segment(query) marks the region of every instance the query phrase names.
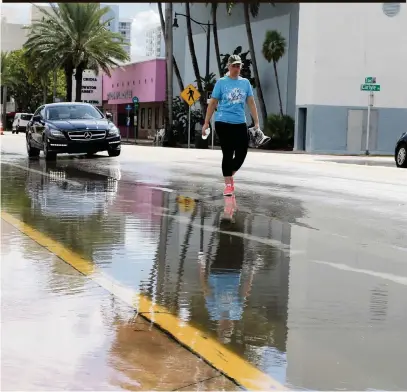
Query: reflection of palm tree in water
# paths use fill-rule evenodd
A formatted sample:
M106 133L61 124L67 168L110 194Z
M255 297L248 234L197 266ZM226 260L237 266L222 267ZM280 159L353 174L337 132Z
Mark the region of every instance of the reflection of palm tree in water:
M215 232L218 236L218 246L216 252L209 265L201 261L200 276L204 292L206 302L206 306L211 320L217 322L219 338L225 343L229 341L232 334L235 322L241 319L243 315L244 305L249 294L253 279L254 273L252 269L248 279L244 279L242 271L244 264L244 237L229 234L221 231L239 232L240 233L244 232L244 223L242 215L237 215L233 218L230 208L230 202L232 198L226 196L225 201L224 219L220 222L220 228L221 232Z

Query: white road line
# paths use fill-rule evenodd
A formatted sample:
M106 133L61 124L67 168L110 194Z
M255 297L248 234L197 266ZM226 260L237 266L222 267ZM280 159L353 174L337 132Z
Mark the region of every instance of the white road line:
M373 271L364 269L354 268L344 264L327 262L318 260L312 260L312 262L319 264L326 265L340 270L359 273L391 281L395 283L401 284L407 286L407 277L394 275L392 274Z

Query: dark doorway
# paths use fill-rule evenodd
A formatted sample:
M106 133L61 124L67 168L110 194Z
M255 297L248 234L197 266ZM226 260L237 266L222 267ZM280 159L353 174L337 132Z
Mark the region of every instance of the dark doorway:
M307 126L307 108L299 108L298 111L298 134L297 149L301 151L305 151L306 149L307 129L306 124Z

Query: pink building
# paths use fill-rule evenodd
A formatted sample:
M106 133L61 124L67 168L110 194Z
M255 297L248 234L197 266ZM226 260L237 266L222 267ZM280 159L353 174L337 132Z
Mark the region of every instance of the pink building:
M112 69L110 78L105 73L103 76L103 109L112 113L115 122L121 131L122 137L127 138L127 116L130 115L129 138L145 138L152 137L157 129L160 129L163 125L163 105L165 100L166 68L165 59L155 59L126 65ZM134 113L133 97L139 98L139 106L138 113ZM130 111L126 110L126 107L131 107Z

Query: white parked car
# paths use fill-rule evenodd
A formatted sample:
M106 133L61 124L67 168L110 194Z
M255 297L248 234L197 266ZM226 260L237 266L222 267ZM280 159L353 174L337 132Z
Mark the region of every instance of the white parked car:
M33 115L34 114L26 113L16 113L12 126L12 134L16 133L17 134L21 131L26 131L26 128L28 123L31 119Z

